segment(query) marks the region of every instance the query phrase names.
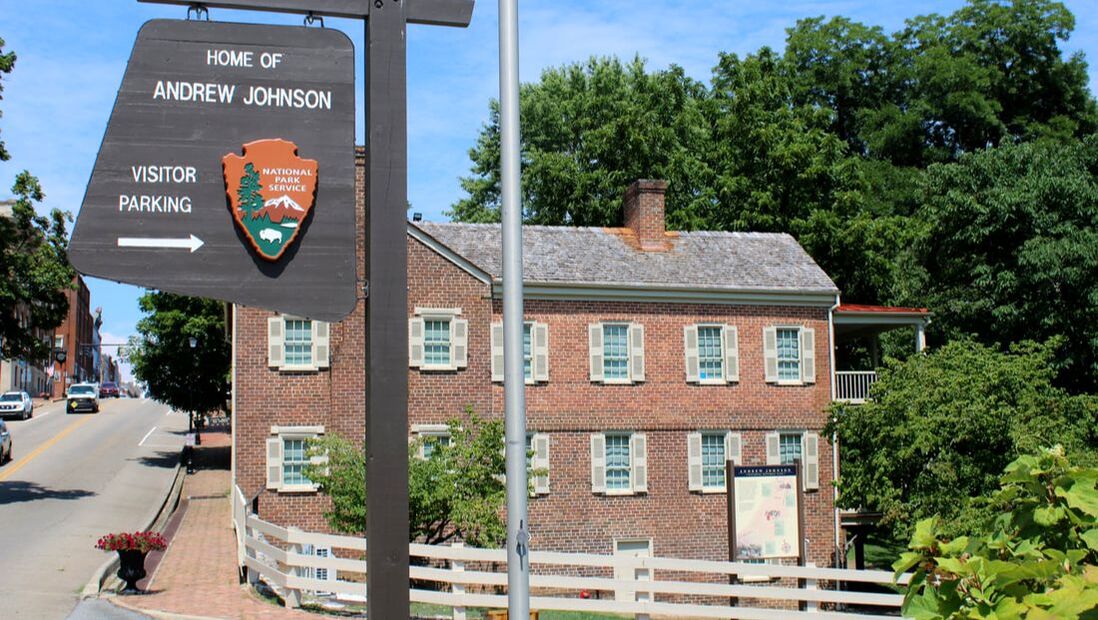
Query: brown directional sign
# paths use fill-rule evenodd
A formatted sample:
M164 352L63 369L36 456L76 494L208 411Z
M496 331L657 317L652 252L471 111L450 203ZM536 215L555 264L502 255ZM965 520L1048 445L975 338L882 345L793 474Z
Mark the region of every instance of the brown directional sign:
M355 99L353 47L347 36L333 29L154 19L139 32L74 230L68 255L75 268L84 274L171 292L219 299L327 321L341 320L353 310L356 300L354 145Z

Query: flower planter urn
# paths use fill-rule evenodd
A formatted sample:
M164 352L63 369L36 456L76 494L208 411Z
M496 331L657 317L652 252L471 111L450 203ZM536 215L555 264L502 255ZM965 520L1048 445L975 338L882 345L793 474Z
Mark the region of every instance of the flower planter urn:
M117 576L127 584L120 594L140 594L141 590L137 586L137 582L144 578L146 574L144 567L146 552L138 550L118 550L120 561L120 566L117 572Z

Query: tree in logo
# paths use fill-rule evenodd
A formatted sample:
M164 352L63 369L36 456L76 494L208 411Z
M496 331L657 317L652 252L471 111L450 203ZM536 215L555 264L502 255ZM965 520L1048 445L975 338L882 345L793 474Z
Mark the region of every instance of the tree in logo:
M249 221L254 218L256 212L261 210L264 206L264 199L260 192L261 186L259 173L255 169L253 163L246 163L244 170L245 174L241 178L238 193L239 207L244 213Z

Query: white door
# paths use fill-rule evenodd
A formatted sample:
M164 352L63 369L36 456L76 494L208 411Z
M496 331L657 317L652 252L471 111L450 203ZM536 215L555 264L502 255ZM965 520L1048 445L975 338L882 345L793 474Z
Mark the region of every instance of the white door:
M616 556L641 557L652 557L652 543L650 539L627 539L614 541L614 551ZM615 580L624 581L651 581L652 577L651 570L647 568L621 567L616 567L614 574ZM619 601L651 601L651 593L627 588L615 590L615 599ZM647 617L643 615L637 615L638 619Z

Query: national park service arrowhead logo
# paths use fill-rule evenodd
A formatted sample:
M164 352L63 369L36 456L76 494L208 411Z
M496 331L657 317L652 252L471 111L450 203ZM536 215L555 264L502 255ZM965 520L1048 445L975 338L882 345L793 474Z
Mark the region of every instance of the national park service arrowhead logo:
M302 159L297 155L297 146L292 142L280 139L262 139L243 145L243 156L232 153L223 157L223 170L227 194L234 221L259 256L267 261L277 261L298 237L302 224L314 206L317 183L318 164L316 160Z

